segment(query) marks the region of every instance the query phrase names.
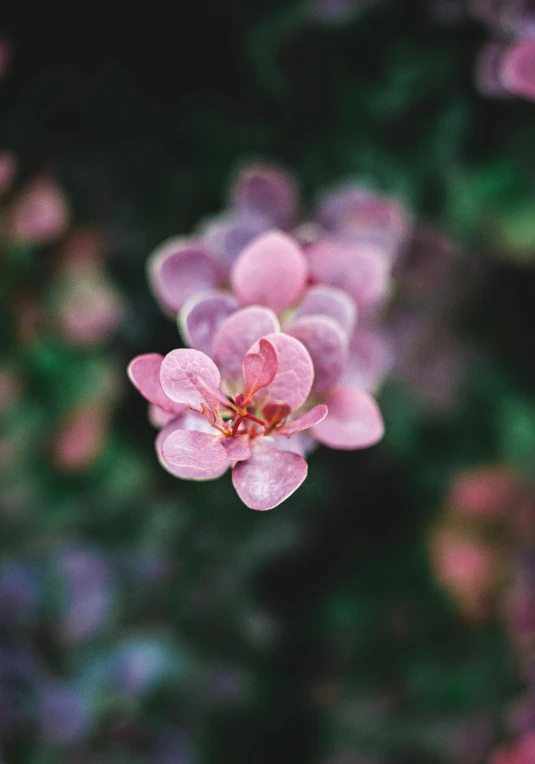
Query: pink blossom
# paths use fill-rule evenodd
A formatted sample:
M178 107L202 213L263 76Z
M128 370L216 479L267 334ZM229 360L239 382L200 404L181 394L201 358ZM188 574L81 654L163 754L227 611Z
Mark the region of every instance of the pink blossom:
M65 340L70 343L81 346L87 346L97 344L108 338L119 325L122 315L122 306L117 293L101 275L66 283L58 309L58 319L60 332Z
M338 286L318 284L304 289L309 252L303 253L296 240L279 232L266 232L248 245L233 265L231 276L238 298L246 303L256 300L258 304L235 311L231 292L213 291L190 300L181 311L179 321L185 341L213 358L231 388L242 383L242 358L257 338L280 331L279 313L285 332L300 341L307 349L314 367L313 395L325 404L333 403L333 412L328 418L333 426L332 431L327 422L312 431L316 439L334 448L362 448L377 442L383 435L383 423L376 404L367 392L375 387L386 366L388 356L381 336L365 329L355 332L358 311L354 296ZM354 264L350 256L347 263L338 266L342 283L343 268ZM334 422L334 412L339 410L344 399L342 418ZM371 287L376 296L382 291L385 281L379 286ZM358 292L358 275L354 274L352 283Z
M53 458L58 468L67 471L83 470L92 464L100 454L106 442L108 426L108 415L98 405L89 403L75 409L67 415L56 434L53 450Z
M327 406L319 404L293 420L290 416L307 402L313 380L312 362L304 346L297 340L279 332L261 336L242 356L242 375L239 381L235 376L227 383L214 361L200 351L191 349L173 350L163 360L155 354L135 358L128 371L133 382L151 403L161 409L174 405L176 416L161 431L157 439L157 450L162 464L174 475L187 479L210 479L221 476L230 466L233 471L233 484L239 496L249 508L260 510L272 509L286 499L301 485L307 474L307 464L302 454L279 448L280 439L289 438L321 421L327 414Z
M486 542L469 538L454 530L446 528L439 528L432 540L433 566L438 580L450 593L467 616L476 619L484 617L488 613L489 600L498 580L499 570L496 550Z
M507 49L504 54L501 65L500 76L501 81L509 92L527 99L533 101L535 100L535 40L524 39L519 41Z
M493 752L489 759L488 764L532 764L535 760L535 732L529 731L517 742L510 746L503 746Z
M54 240L64 231L68 223L69 214L66 199L53 179L43 177L32 181L19 195L15 200L8 214L8 229L7 233L10 240L17 242L35 244L43 244Z
M454 511L472 517L482 519L491 519L510 514L511 509L516 505L519 493L519 478L511 469L499 466L484 467L459 474L453 483L451 495L451 504Z

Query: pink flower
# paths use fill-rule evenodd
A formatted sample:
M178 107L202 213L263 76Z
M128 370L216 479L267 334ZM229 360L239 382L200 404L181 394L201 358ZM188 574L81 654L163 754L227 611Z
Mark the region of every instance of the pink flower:
M467 616L476 620L483 618L488 614L491 595L495 591L500 575L498 554L494 547L480 540L467 537L455 530L447 528L439 528L434 534L431 541L433 566L438 580L457 602L461 609Z
M53 180L48 178L39 178L30 183L15 200L8 216L8 236L11 241L34 244L47 243L57 238L67 227L69 214L66 200L62 192Z
M252 509L265 510L275 507L291 495L303 482L307 473L307 466L298 437L290 447L284 441L319 423L327 415L327 406L319 404L292 421L291 414L307 402L313 380L313 368L309 354L299 341L282 333L271 333L253 340L253 345L241 353L241 337L237 333L234 345L228 348L223 380L219 367L208 356L198 350L182 349L172 351L164 358L152 354L134 359L129 368L130 377L141 392L159 410L171 411L173 405L177 416L164 427L157 438L157 450L162 464L173 474L184 479L210 479L218 477L232 466L234 487L244 503ZM271 319L270 311L255 307L247 318L258 327ZM235 361L238 352L244 361L238 372Z
M505 87L509 92L531 101L535 101L535 40L525 39L517 42L507 49L504 53L500 70L500 78Z
M507 746L501 747L492 754L489 760L488 764L532 764L535 760L535 732L531 731L525 734L519 741L511 746Z
M280 327L276 312L282 317L284 332L299 340L310 353L314 369L313 395L328 406L330 413L326 420L313 428L312 433L317 440L333 448L355 449L373 445L383 436L383 423L377 406L367 391L375 386L387 362L386 351L377 333L371 329L354 332L358 309L353 295L333 284L306 286L311 260L294 239L274 230L258 237L245 248L234 263L231 273L234 294L216 290L201 293L189 299L180 313L179 323L185 342L210 356L229 378L240 377L242 356L260 336L279 331ZM350 283L355 292L380 294L386 282L380 276L381 284L370 285L367 265L358 273L360 256L369 257L356 243L352 251L344 250L344 264L354 274ZM343 269L334 256L322 265L326 273ZM252 307L237 310L238 302ZM229 347L239 351L228 354Z

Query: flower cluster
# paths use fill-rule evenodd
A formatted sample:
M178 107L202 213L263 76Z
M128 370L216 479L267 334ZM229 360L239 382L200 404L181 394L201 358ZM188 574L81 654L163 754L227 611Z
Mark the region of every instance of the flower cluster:
M497 97L517 96L531 101L535 100L535 11L533 3L522 0L473 0L471 7L472 14L485 23L491 32L493 39L485 45L480 54L477 67L477 81L480 89L486 94Z
M377 388L388 366L384 336L376 330L377 319L388 298L392 267L409 231L409 218L399 205L356 188L344 189L323 199L315 222L298 224L296 187L288 175L275 167L255 166L244 169L233 188L229 211L204 223L196 237L169 240L151 256L148 268L151 289L164 310L177 318L182 337L191 350L174 350L164 358L151 353L134 359L128 371L134 384L151 403L151 420L162 429L156 441L160 462L176 476L191 479L215 478L231 466L234 486L244 502L253 509L271 509L294 492L307 475L304 457L317 441L333 448L352 449L367 447L381 439L384 423L370 392Z

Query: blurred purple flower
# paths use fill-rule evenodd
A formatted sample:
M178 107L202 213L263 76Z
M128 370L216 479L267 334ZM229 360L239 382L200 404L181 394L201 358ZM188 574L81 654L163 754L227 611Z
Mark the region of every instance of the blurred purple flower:
M40 684L37 691L37 717L41 739L46 745L57 746L64 746L76 743L83 739L89 734L91 726L91 710L87 699L71 684L65 681L55 680L49 680Z
M52 562L54 575L57 579L62 597L60 618L58 625L61 638L68 642L76 642L89 639L106 626L113 612L114 596L114 578L112 565L107 557L101 553L91 549L81 547L60 550Z

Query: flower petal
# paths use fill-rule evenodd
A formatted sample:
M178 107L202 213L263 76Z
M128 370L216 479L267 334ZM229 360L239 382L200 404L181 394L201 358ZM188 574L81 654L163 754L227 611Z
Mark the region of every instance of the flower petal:
M69 212L66 200L61 190L52 179L44 177L33 180L29 185L25 187L12 204L8 215L7 226L7 237L13 241L33 244L50 242L59 236L66 228L68 224Z
M264 339L269 340L275 347L278 358L278 371L272 383L268 386L259 390L255 397L258 407L262 407L267 402L279 402L288 404L292 411L300 407L307 399L311 389L314 376L314 369L310 355L302 343L295 338L283 333L267 335ZM259 343L255 344L250 350L257 353Z
M238 436L222 438L221 442L227 453L228 458L232 461L241 461L249 459L252 455L252 451L248 441L244 437Z
M187 479L209 479L218 477L228 468L228 456L219 436L191 430L176 429L163 440L161 447L162 459L167 469L174 475Z
M367 447L376 443L382 438L384 431L384 426L381 414L377 405L373 398L366 393L351 387L336 387L326 399L329 411L328 416L313 428L312 433L320 442L332 448L349 450Z
M337 321L349 337L355 326L357 315L357 309L354 300L342 289L325 285L314 285L307 290L295 314L295 319L310 315L325 315Z
M225 272L230 269L231 265L245 247L256 237L272 228L274 223L264 216L246 212L234 211L211 219L205 223L201 230L202 237L208 248L216 254Z
M222 322L213 339L213 357L220 369L224 379L230 383L243 385L243 365L244 357L254 343L262 337L279 331L279 323L275 314L267 308L255 306L236 311Z
M297 188L293 179L288 173L277 167L266 165L251 165L243 170L238 177L232 192L232 204L238 210L261 215L270 220L272 227L287 228L297 214L298 198Z
M135 357L128 366L128 375L131 381L143 396L152 404L166 412L177 415L185 410L186 407L182 404L178 404L169 398L163 391L160 381L160 372L163 360L163 356L157 353L150 353Z
M359 328L353 335L350 341L348 359L342 379L343 384L370 392L376 390L383 380L392 365L392 354L386 338L377 329L369 329Z
M525 39L519 41L506 50L503 56L500 69L500 79L509 92L529 100L535 101L535 40L529 39Z
M234 468L232 478L234 486L240 498L249 508L257 510L266 510L274 508L290 496L302 483L306 477L308 469L307 464L303 457L290 451L282 451L266 448L257 448L249 460L241 462Z
M360 312L374 307L386 296L390 274L390 263L384 251L375 245L366 243L343 243L325 239L310 246L306 251L307 258L311 274L317 281L344 289L355 301Z
M164 427L178 417L176 413L167 411L153 404L150 404L148 414L149 421L155 428L160 429ZM190 411L184 404L174 404L178 407L183 407L184 411Z
M348 337L336 321L326 316L316 315L304 316L286 329L287 333L301 341L310 354L314 368L314 378L312 391L317 394L323 394L333 387L339 380L346 366L348 355Z
M394 259L405 242L411 230L411 219L403 205L390 197L376 195L358 186L350 185L341 188L325 197L318 210L318 217L325 229L346 239L374 243L383 248Z
M160 380L163 391L172 400L179 403L183 403L202 414L202 403L215 411L218 407L217 399L215 392L219 390L221 379L219 370L212 360L201 351L190 349L179 349L169 352L162 361L160 373Z
M179 329L185 342L191 347L211 356L212 342L216 331L223 320L239 308L238 300L230 293L219 291L211 291L192 296L184 305L179 316Z
M261 338L258 343L258 352L250 351L246 353L243 363L243 367L246 386L245 395L246 400L250 400L258 390L270 384L273 380L278 370L278 361L277 352L272 343L264 338Z
M231 281L234 291L244 305L260 304L270 308L276 313L280 313L299 299L305 287L307 275L307 262L297 242L289 236L277 231L270 231L256 238L244 249L235 262L231 274Z
M274 435L268 436L273 449L293 452L305 457L313 451L319 445L317 440L310 434L310 431L301 431L290 437L283 435Z
M219 278L217 268L208 251L201 242L182 238L176 238L166 242L151 255L148 262L148 276L152 291L164 310L174 315L178 313L185 301L195 293L209 289L216 286Z
M277 432L278 435L292 436L297 433L312 427L324 420L328 413L328 407L323 404L318 404L305 414L280 428Z

